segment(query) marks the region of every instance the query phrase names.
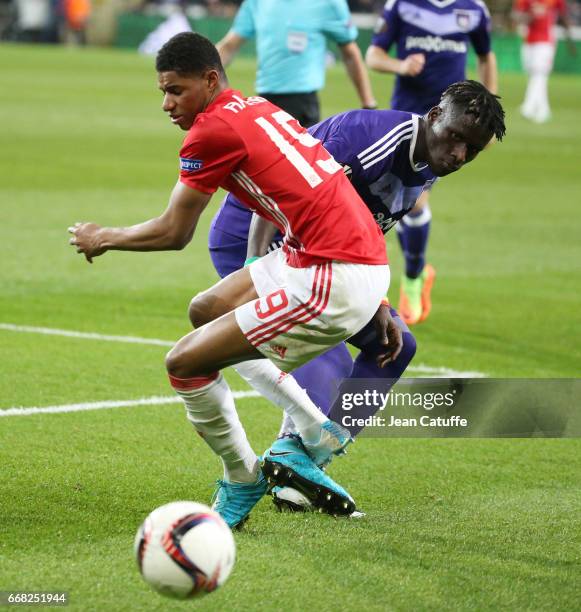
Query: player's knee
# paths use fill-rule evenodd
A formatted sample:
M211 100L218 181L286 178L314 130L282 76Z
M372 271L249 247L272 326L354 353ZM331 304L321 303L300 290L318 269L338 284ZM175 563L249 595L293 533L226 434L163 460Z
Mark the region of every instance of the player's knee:
M179 377L177 373L180 367L180 361L179 354L176 350L176 346L167 353L165 359L165 363L166 369L169 375L175 376Z
M171 349L167 354L165 360L166 369L169 375L178 378L189 378L196 375L196 373L192 367L191 361L187 359L186 352L180 348L178 344Z
M209 306L206 297L206 293L204 292L193 297L190 303L188 312L191 323L194 328L198 328L209 322L211 319L209 312Z

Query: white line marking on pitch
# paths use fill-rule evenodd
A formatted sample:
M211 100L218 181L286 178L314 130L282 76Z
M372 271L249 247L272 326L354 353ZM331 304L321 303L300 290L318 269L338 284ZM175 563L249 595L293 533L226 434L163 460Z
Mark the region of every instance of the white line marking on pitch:
M0 417L21 416L50 413L52 414L105 409L125 407L131 407L147 405L159 405L173 403L182 403L183 401L179 396L154 396L147 398L143 398L135 400L104 401L88 403L82 403L41 407L14 407L6 409L0 409ZM234 391L233 395L235 399L242 399L256 397L260 395L255 391L249 390L247 391Z
M406 368L406 372L414 372L418 373L429 374L436 378L484 378L488 376L485 373L476 371L463 371L455 370L444 367L434 367L423 364L418 364L416 365L412 365Z
M108 335L93 333L42 327L17 325L6 323L0 323L0 330L27 333L34 333L48 335L55 335L83 339L151 345L172 347L175 342L160 339L129 336ZM410 373L415 373L431 375L434 377L467 378L477 378L486 377L486 374L476 371L463 371L455 370L444 367L434 367L421 364L415 364L408 367L406 371Z
M145 344L163 346L173 346L175 342L168 341L157 339L128 336L106 335L95 333L80 332L76 331L51 328L28 326L23 326L4 323L0 323L0 330L29 333L34 333L48 335L55 335L75 338L115 342Z

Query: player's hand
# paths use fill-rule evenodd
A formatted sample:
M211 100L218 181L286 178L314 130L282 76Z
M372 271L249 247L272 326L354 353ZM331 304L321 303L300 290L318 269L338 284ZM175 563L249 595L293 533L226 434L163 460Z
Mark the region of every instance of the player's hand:
M421 53L414 53L416 54L411 54L401 61L398 71L399 76L405 76L414 77L418 75L423 71L425 64L425 55Z
M77 253L83 253L87 261L91 264L93 258L103 254L107 249L101 245L99 237L101 226L94 223L83 223L77 222L75 225L68 228L68 232L74 235L70 238L69 243L76 248Z
M382 304L377 311L373 319L379 341L381 345L385 347L385 352L380 353L377 357L376 361L378 366L383 368L389 363L395 360L399 355L403 346L402 334L401 330L394 320L391 315L389 306Z

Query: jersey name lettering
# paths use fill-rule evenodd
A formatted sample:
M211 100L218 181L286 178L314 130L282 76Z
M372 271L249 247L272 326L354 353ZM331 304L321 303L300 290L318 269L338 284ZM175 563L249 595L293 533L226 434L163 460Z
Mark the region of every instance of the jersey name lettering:
M259 96L254 96L244 99L236 95L233 95L234 101L229 102L222 107L236 114L249 106L251 106L266 102L268 100Z

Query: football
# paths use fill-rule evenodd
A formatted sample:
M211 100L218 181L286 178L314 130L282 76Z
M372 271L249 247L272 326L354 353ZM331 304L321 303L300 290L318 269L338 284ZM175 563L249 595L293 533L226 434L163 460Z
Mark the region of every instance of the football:
M220 516L205 505L189 501L179 501L164 505L154 510L145 520L138 530L135 540L135 552L139 569L145 581L161 594L180 599L199 597L215 590L225 582L232 570L235 559L235 543L231 530Z

